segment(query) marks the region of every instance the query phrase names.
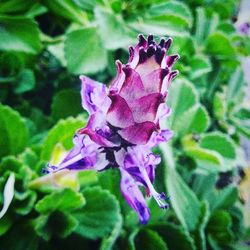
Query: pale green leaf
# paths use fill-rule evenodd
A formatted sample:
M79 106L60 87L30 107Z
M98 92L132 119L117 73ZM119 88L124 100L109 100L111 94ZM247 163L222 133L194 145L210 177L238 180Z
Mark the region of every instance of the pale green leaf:
M134 43L136 38L136 33L132 32L126 25L126 24L120 15L116 15L110 11L104 8L99 7L95 7L95 15L98 25L98 31L103 43L103 46L107 49L114 50L116 49L125 47L126 48L130 45Z
M200 146L203 148L215 151L222 155L222 156L227 158L234 159L236 156L236 150L235 145L231 138L227 135L220 132L213 132L211 133L210 133L203 135L200 142Z
M104 49L96 28L97 27L89 27L70 32L66 37L64 51L65 49L65 56L67 63L68 68L71 73L76 74L86 74L95 73L104 69L107 65L107 51Z
M71 189L67 188L62 190L56 191L46 196L42 199L36 204L35 209L39 212L43 214L47 214L52 212L55 211L70 211L79 208L83 207L85 203L85 200L82 194L76 192Z
M68 150L72 148L73 144L72 140L76 130L84 126L86 121L82 118L71 118L71 117L64 120L60 120L50 131L44 141L42 150L41 154L41 158L46 161L50 160L53 151L57 143L61 143L66 150Z
M32 54L37 54L41 49L41 44L39 36L39 30L37 24L31 19L22 17L0 16L0 50L9 51L13 51L24 52Z
M176 81L171 86L169 92L168 100L167 103L172 110L172 114L171 115L168 119L170 126L171 129L175 130L176 123L177 123L179 118L188 110L196 104L198 103L198 94L194 87L191 83L184 79L176 79Z
M29 136L27 127L26 126L24 119L20 116L18 112L14 111L12 108L0 104L0 132L1 136L0 145L0 157L10 154L15 154L19 153L24 149L27 144Z

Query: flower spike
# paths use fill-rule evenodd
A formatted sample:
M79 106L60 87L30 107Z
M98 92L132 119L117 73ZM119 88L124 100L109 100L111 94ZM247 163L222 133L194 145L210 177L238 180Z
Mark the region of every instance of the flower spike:
M78 130L73 140L74 147L58 166L48 164L45 173L53 173L64 169L77 170L95 169L97 171L105 170L111 167L115 168L119 168L121 175L121 191L129 205L133 208L138 215L140 222L146 224L150 217L150 212L139 186L144 187L147 195L153 197L156 201L160 208L164 209L168 208L168 197L163 193L159 193L154 189L153 184L155 177L155 168L160 162L160 156L152 154L151 149L161 143L166 143L174 134L168 129L161 129L161 122L170 115L171 109L164 103L167 97L169 84L177 75L178 71L172 69L175 62L179 59L179 55L166 55L172 43L172 38L166 39L162 38L159 43L155 42L153 35L149 35L146 39L143 35L138 35L139 40L138 44L129 48L129 59L127 64L123 65L120 61L116 61L117 73L116 77L112 83L108 88L104 85L85 76L80 77L82 84L81 95L83 108L89 113L89 119L86 126Z

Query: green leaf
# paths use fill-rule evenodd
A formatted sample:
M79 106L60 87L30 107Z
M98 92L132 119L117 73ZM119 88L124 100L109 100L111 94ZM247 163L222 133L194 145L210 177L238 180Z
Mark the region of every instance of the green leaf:
M198 103L198 94L193 85L186 80L184 79L177 79L174 84L172 84L170 88L169 93L167 104L171 107L172 111L172 113L168 120L170 124L170 129L171 127L174 131L179 118L192 107L196 104Z
M50 194L46 196L36 204L35 209L39 212L45 214L47 214L57 210L60 211L65 211L63 210L70 211L79 208L80 208L85 204L85 200L82 194L76 192L71 189L63 189Z
M196 245L196 248L200 250L206 250L206 240L205 229L209 219L210 215L208 203L206 201L202 203L201 207L201 211L199 221L197 224L197 227L193 233L193 237L195 241Z
M98 24L99 34L102 40L103 44L106 49L114 50L116 49L125 47L125 48L135 42L136 34L129 29L124 21L121 16L116 15L110 11L106 9L100 7L96 7L95 10L95 16Z
M245 84L243 72L241 68L237 68L233 73L230 78L227 86L226 99L227 103L230 104L236 104L242 100L239 100L239 94L240 96L243 92L244 94L244 86Z
M13 218L10 217L12 216L5 215L4 217L0 219L0 236L4 235L11 227L13 224Z
M215 195L213 200L212 200L210 205L211 209L211 210L220 209L227 209L232 207L233 205L237 200L239 194L237 188L233 186L230 186L221 190L215 190Z
M0 6L0 13L8 13L23 12L30 8L34 2L32 1L34 0L28 0L24 2L23 0L8 0L6 1L1 1Z
M172 16L172 15L179 18L186 26L190 28L192 25L192 14L190 10L186 4L176 1L170 1L172 2L157 3L152 5L148 12L149 15L154 16L159 16L163 15L167 17L167 18Z
M7 106L4 106L0 104L0 132L1 136L0 145L0 157L2 157L9 154L15 154L19 153L24 149L27 144L28 139L29 135L28 134L28 130L23 119L19 114L19 113Z
M200 143L200 146L203 148L216 151L224 157L228 158L233 159L236 157L236 152L235 145L233 141L228 135L218 132L211 132L213 133L208 133L202 136Z
M196 196L179 175L177 172L172 169L171 170L169 169L168 171L166 183L167 183L167 189L171 198L171 203L179 220L185 228L191 231L195 228L199 214L200 203Z
M39 30L37 24L32 20L28 18L20 17L0 16L0 50L9 51L16 51L28 53L33 54L37 54L41 49L41 43L39 37Z
M86 13L79 9L77 5L75 4L73 0L62 0L64 1L56 0L51 1L49 0L44 0L43 3L44 4L47 6L50 11L58 15L75 22L81 24L85 24L87 17L86 18Z
M35 250L39 249L39 238L32 227L28 221L29 220L23 220L17 227L17 224L10 229L7 234L2 236L1 239L1 248L4 249L20 249L31 250Z
M109 236L102 239L102 244L101 242L100 250L112 250L113 248L113 246L116 240L119 236L121 232L122 228L122 215L121 217L120 213L117 221L112 231Z
M166 177L165 179L168 192L171 198L171 203L178 218L184 228L190 231L194 230L196 224L197 224L200 211L200 203L196 196L193 192L180 176L175 169L172 152L170 148L166 144L161 146L161 149L163 153L163 158L165 166L166 172L165 170Z
M231 217L229 213L223 210L216 210L211 216L207 226L207 230L209 235L220 244L223 245L227 245L231 243L233 239L233 233L231 230L232 225L232 221Z
M62 212L61 211L57 211L47 215L41 215L36 219L34 220L35 230L37 234L45 240L47 241L51 239L53 235L63 238L64 238L70 235L74 230L77 227L78 223L77 221L71 214Z
M209 36L207 40L206 47L207 52L214 56L218 58L222 58L233 57L235 56L235 50L233 45L228 37L224 34L220 32L215 32Z
M203 45L208 36L214 32L215 32L217 25L218 27L219 21L219 17L217 13L215 12L209 12L208 9L202 8L203 7L198 7L196 10L196 22L195 37L198 44L199 45Z
M201 133L206 131L210 124L210 118L204 106L197 104L189 109L177 119L173 128L176 133L177 131L179 136L181 136L188 133Z
M226 112L227 110L225 96L222 94L224 93L216 92L214 96L213 105L213 112L216 118L220 120L224 120L226 116Z
M70 118L72 117L68 118L69 119L59 121L50 131L47 136L43 144L43 146L41 154L41 158L46 161L50 160L54 148L55 148L56 144L61 143L63 147L67 150L71 149L73 145L73 144L72 140L76 130L84 126L85 123L83 119L79 118Z
M205 149L198 146L193 146L195 147L187 147L184 149L186 154L191 157L192 157L196 160L198 160L204 162L208 164L209 163L214 165L221 166L223 162L223 160L222 156L218 153L212 150Z
M192 57L189 63L191 68L189 74L190 79L193 80L203 76L211 71L212 69L210 61L206 57L202 56L195 56L193 57Z
M15 177L14 173L11 173L5 185L3 193L3 198L4 198L3 202L3 206L1 210L0 211L0 219L4 216L8 209L12 201L14 194L14 189Z
M93 10L97 5L102 3L102 0L73 0L74 3L80 8L84 10L90 11L94 11Z
M83 191L83 194L86 199L86 204L84 208L77 211L72 214L77 218L79 224L75 231L77 233L84 237L90 238L91 239L95 239L106 236L110 233L116 225L117 220L119 220L120 214L119 204L114 196L110 194L107 190L103 190L98 187L88 188Z
M75 116L84 110L82 109L81 104L81 99L79 91L77 91L70 89L64 89L56 94L53 98L52 107L51 105L53 119L57 121L57 120L71 116Z
M192 237L187 233L189 232L185 231L183 227L178 226L174 224L166 223L160 223L162 224L157 224L148 226L148 228L149 228L157 232L166 243L169 250L174 250L178 249L187 250L194 250L196 249Z
M183 19L181 19L177 16L173 14L165 16L165 15L154 17L141 19L137 21L132 21L127 24L138 32L139 32L147 34L150 34L153 29L155 35L164 36L178 36L182 37L188 35L188 29L186 26L186 22L183 22Z
M97 33L97 29L94 27L85 28L73 31L67 34L65 44L65 56L69 70L72 74L86 74L95 73L104 69L107 65L107 52L103 47L100 38Z
M37 194L33 191L29 190L27 190L22 193L15 192L15 198L14 211L18 214L22 215L26 215L30 213L33 208L37 198Z
M21 94L31 90L34 89L36 81L35 82L35 77L33 71L29 69L23 69L19 74L17 78L17 85L14 89L14 92L17 94Z
M151 250L156 250L154 249L161 250L166 250L168 249L165 243L158 233L152 230L148 229L142 229L144 230L140 230L138 234L136 235L135 240L135 244L136 250L146 250L144 249Z

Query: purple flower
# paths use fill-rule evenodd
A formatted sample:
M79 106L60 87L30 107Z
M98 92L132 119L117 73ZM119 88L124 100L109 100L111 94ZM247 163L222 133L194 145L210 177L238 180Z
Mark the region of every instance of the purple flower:
M128 203L138 214L141 223L146 223L151 215L139 186L144 187L147 195L153 197L161 208L167 208L166 196L162 193L157 193L152 184L155 178L155 168L160 162L160 157L152 153L151 149L160 143L168 141L172 136L172 132L167 129L160 129L160 122L170 114L170 108L166 106L165 101L171 80L177 75L178 71L172 71L172 67L174 63L179 57L178 55L165 55L172 42L171 38L167 40L162 39L158 45L150 34L146 40L143 35L139 35L139 41L136 46L129 49L130 55L128 64L124 65L119 61L117 61L117 76L109 88L102 84L94 81L85 76L81 76L82 86L81 94L83 107L90 115L86 127L79 129L74 138L74 147L63 161L57 166L48 165L45 171L49 173L65 169L77 170L94 169L98 171L113 167L119 168L121 173L121 190Z
M249 35L250 33L250 24L249 22L245 22L241 24L237 27L238 32L244 35Z

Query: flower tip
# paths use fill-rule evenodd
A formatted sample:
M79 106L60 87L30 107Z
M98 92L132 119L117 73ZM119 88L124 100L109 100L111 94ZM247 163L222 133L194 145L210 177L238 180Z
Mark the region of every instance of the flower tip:
M86 77L84 75L80 75L79 78L81 81L85 81Z
M138 37L139 42L138 45L141 46L145 46L147 41L146 40L143 34L139 34Z

